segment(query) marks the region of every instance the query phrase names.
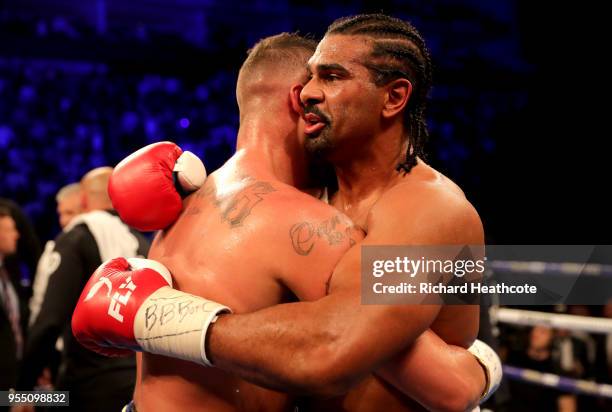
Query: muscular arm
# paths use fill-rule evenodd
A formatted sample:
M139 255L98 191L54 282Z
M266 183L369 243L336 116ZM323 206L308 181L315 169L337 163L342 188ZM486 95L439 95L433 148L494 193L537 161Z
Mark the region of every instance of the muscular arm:
M342 259L333 274L329 295L314 302L304 302L280 305L249 314L222 316L209 331L207 352L215 365L265 386L298 392L312 392L332 395L342 393L413 343L429 326L438 315L440 307L433 305L392 306L384 305L361 305L360 272L360 247L352 248ZM404 197L385 199L386 207L381 208L378 220L372 224L363 244L482 244L482 228L475 212L466 209L463 204L455 205L447 199L435 199L407 207Z
M428 409L434 411L449 411L464 410L477 404L486 381L484 372L475 357L464 349L459 347L448 345L433 332L427 331L418 338L408 350L404 350L377 371L377 375ZM313 300L299 291L305 279L312 279L312 272L320 271L324 273L330 270L348 249L349 245L361 241L363 237L342 214L313 221L303 221L292 225L290 232L293 252L288 251L287 255L295 257L299 255L298 262L284 261L281 268L296 268L300 264L309 270L299 274L296 280L288 279L286 269L284 278L290 288L303 300ZM351 242L346 242L346 234L350 234Z
M315 302L303 302L280 305L249 314L221 317L209 331L207 352L216 366L238 374L265 386L298 392L318 392L331 395L342 393L410 344L427 329L440 309L436 306L368 306L360 304L359 271L352 279L345 276L343 270L358 270L359 260L358 246L349 252L332 278L332 287L329 295ZM258 351L244 351L246 341Z
M486 380L482 368L474 356L462 347L448 345L432 331L427 331L418 337L411 347L397 355L380 367L375 374L394 386L405 394L419 403L430 411L461 411L470 410L478 405Z

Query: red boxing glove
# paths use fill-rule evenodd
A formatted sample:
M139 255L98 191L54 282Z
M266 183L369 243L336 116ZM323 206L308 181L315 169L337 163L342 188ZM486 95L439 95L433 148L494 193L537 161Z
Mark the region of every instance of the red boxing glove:
M148 231L164 229L175 222L182 210L182 195L195 191L204 183L206 176L206 170L199 158L192 153L187 151L183 152L177 145L171 142L159 142L147 146L135 152L120 162L115 168L109 180L108 190L113 206L117 211L124 222L130 226L142 231Z
M170 288L172 283L170 272L160 263L152 260L135 258L116 258L103 263L94 273L83 290L72 317L72 331L78 342L90 350L108 356L120 356L130 354L134 351L143 351L191 361L204 365L210 365L205 352L205 341L207 329L216 319L219 313L231 311L227 307L212 301Z
M128 260L124 258L115 258L104 263L94 272L82 292L72 317L72 328L74 336L85 347L95 352L109 356L121 356L130 354L135 350L141 349L134 335L134 319L140 307L154 292L163 287L169 287L172 283L171 275L165 267L157 262L150 260L134 258Z

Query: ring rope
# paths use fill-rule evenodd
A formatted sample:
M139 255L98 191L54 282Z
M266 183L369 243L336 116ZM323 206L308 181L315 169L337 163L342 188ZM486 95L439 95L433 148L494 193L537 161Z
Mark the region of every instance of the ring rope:
M555 262L527 261L515 261L493 260L487 262L487 268L494 271L507 272L514 272L526 274L545 274L568 275L573 276L584 275L608 277L612 277L612 265L589 263Z
M598 383L591 381L570 378L548 373L538 372L538 371L507 365L503 365L504 376L514 380L522 381L548 387L556 388L562 391L580 394L592 395L607 398L612 398L612 385Z
M607 334L612 332L612 319L604 318L549 313L516 309L491 307L490 311L491 319L495 322L512 324L517 325L530 325L528 326L543 325L553 328L558 328L576 330L593 333L598 333Z

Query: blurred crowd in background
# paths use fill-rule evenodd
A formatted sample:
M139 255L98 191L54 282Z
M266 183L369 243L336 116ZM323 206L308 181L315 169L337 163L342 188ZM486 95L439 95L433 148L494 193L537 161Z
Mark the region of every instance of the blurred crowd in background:
M498 324L496 328L500 347L499 352L504 364L580 380L612 384L612 335L589 333L568 329L561 329L540 325L535 327ZM494 410L563 411L612 411L612 402L598 397L572 393L554 388L550 388L513 380L506 378L507 387L501 390L506 390L509 398L508 409L494 408ZM612 318L612 302L604 307L575 305L552 307L531 307L527 309L582 316Z
M84 5L62 10L61 3L29 0L20 6L7 3L1 16L0 36L10 41L0 41L0 173L3 183L0 194L18 201L34 222L38 232L50 237L58 228L49 224L54 189L79 179L91 166L112 165L134 150L152 141L173 140L202 157L211 172L224 162L233 151L238 120L234 89L238 70L246 52L259 38L283 31L296 31L319 38L334 18L359 12L368 2L305 5L301 2L263 2L233 8L229 15L220 2L185 2L160 9L164 2L142 2L140 10L134 3L130 8L108 1L106 18L94 16L97 9L83 11ZM508 139L514 123L529 101L529 77L535 69L520 52L516 13L511 2L481 9L477 2L461 4L446 1L435 7L415 2L398 16L409 18L424 32L435 59L435 86L429 111L430 140L429 161L464 187L478 208L489 207L481 188L489 184L490 176L483 173L498 158L500 135ZM488 235L497 237L493 224Z

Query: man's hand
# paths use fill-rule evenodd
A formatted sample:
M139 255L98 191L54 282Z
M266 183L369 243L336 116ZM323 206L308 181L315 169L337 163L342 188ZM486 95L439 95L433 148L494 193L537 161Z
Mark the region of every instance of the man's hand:
M135 152L123 160L116 166L110 179L108 189L113 205L125 223L139 230L148 231L163 229L175 222L182 210L182 197L202 186L206 177L206 170L199 158L192 153L187 151L183 152L176 144L169 142L161 142L149 145Z
M443 412L463 411L470 410L486 400L496 389L499 385L502 373L501 361L493 349L481 341L476 341L467 350L459 346L448 345L429 329L419 337L410 348L388 360L375 373L430 411Z
M72 320L73 334L82 345L95 352L109 356L120 356L129 354L133 351L142 351L170 356L210 366L204 350L204 339L208 328L220 312L230 311L227 307L205 299L172 289L171 273L160 263L152 260L116 258L104 263L96 270L83 290L74 312Z

